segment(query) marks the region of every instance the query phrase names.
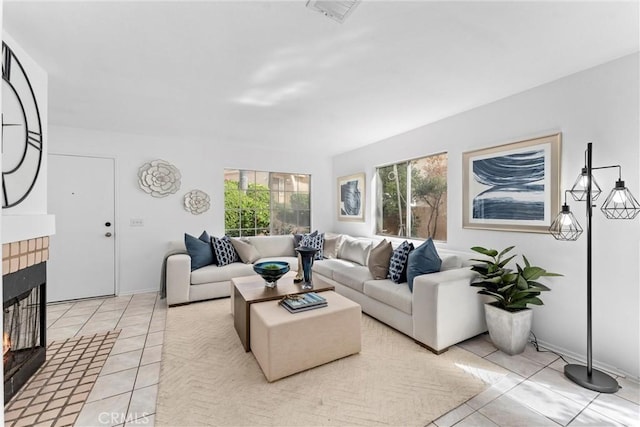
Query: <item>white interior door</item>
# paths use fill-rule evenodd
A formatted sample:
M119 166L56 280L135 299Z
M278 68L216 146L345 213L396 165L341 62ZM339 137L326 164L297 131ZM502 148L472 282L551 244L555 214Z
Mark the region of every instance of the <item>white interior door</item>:
M115 286L114 159L105 158L59 155L50 154L48 158L48 211L56 216L56 234L51 237L47 276L47 300L50 302L109 295L115 295Z

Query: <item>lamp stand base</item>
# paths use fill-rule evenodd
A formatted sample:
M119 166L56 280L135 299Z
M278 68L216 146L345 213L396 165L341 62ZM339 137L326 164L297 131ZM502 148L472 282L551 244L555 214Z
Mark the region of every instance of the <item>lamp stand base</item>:
M564 368L565 376L577 384L585 388L602 393L614 393L618 391L619 386L616 380L607 374L593 368L590 376L588 373L588 368L585 366L574 364L567 364Z

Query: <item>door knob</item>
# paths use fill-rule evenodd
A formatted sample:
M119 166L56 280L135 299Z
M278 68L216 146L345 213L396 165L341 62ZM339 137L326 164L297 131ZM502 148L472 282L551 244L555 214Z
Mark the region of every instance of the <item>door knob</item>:
M112 235L112 233L110 232L108 232L106 233L105 234L106 237L111 237Z
M111 226L111 222L106 222L105 225L106 227L110 227Z

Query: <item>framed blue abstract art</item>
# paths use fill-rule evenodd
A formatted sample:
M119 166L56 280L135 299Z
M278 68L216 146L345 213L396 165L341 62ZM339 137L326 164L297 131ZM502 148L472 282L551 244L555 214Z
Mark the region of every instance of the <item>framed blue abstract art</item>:
M365 218L364 212L365 210L365 196L366 192L365 183L365 173L359 173L352 175L339 177L337 185L338 201L338 220L343 221L353 221L364 222Z
M561 133L463 153L463 227L468 228L528 232L547 233L555 212L560 211L560 169Z

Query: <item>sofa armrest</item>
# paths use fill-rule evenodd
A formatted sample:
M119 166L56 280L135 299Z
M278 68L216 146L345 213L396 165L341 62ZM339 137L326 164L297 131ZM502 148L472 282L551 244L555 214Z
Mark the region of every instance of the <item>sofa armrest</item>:
M190 301L189 296L191 272L191 259L189 255L185 254L175 254L168 257L166 261L166 285L167 305L171 306L177 304L186 303Z
M486 331L486 325L484 313L484 305L485 299L477 293L477 289L470 286L471 280L478 274L467 268L459 268L430 274L420 275L414 279L412 308L413 318L413 338L437 352L442 352L450 346Z

